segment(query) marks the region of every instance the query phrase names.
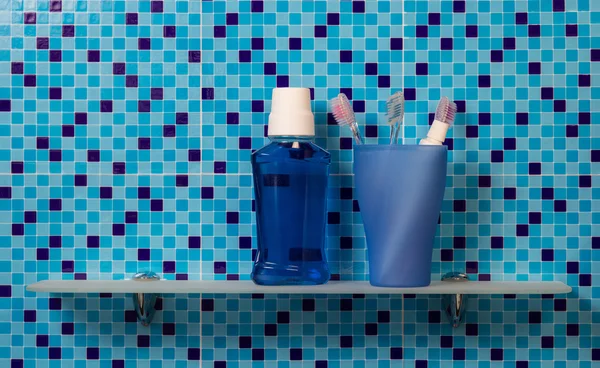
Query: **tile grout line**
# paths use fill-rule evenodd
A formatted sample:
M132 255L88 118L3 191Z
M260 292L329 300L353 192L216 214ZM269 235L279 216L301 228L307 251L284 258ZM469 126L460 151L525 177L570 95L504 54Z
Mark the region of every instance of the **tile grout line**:
M203 146L202 125L202 117L204 113L202 106L202 93L203 89L204 81L202 73L202 56L203 50L202 46L199 46L200 58L200 63L198 66L199 70L200 86L199 90L200 94L200 105L199 124L200 128L199 143L199 149L201 153ZM199 333L198 331L199 339L198 347L199 349L199 364L203 366L203 342L204 340L203 335L202 318L203 320L202 303L202 294L199 301L200 305L199 320ZM202 257L200 254L199 267L198 273L202 279L203 273L203 264ZM199 39L202 39L202 34L203 26L202 17L200 17L199 26ZM187 110L189 110L189 99L187 105ZM201 169L202 165L200 163L197 167ZM202 173L198 173L202 179ZM202 181L201 179L200 187L202 187Z
M402 362L401 366L404 368L405 366L405 334L404 311L404 297L405 296L401 295L401 328ZM400 0L401 28L401 35L404 45L404 0ZM405 67L404 48L403 46L401 51L402 57L401 68L402 74L402 87L404 90ZM405 124L403 121L402 125L402 143L404 146L405 140Z

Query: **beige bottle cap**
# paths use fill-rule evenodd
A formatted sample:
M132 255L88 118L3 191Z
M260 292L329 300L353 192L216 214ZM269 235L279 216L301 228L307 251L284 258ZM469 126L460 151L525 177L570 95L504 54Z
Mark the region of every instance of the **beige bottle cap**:
M314 124L314 116L311 110L310 95L310 90L307 88L274 88L272 94L271 112L269 116L268 129L268 136L306 136L311 137L315 135Z

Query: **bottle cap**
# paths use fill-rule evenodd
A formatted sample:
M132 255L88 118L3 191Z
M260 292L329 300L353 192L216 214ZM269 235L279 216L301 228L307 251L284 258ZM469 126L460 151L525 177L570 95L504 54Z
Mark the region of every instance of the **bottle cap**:
M304 136L311 137L315 135L314 124L314 116L311 110L310 97L310 90L307 88L274 88L272 94L271 112L269 116L268 131L268 136Z

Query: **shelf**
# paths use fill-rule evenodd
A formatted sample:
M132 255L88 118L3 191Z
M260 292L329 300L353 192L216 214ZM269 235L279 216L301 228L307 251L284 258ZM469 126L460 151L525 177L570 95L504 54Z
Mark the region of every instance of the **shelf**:
M46 280L27 286L27 290L33 292L86 294L84 293L133 293L132 299L139 321L145 326L149 325L156 311L155 305L158 295L162 293L171 294L332 294L419 294L423 295L442 294L443 307L449 321L456 328L463 322L467 307L468 295L517 294L563 294L571 292L572 288L559 281L497 281L491 282L469 281L466 275L458 273L451 273L444 276L443 281L434 281L428 287L414 288L388 288L374 287L364 281L333 281L324 285L310 286L259 286L250 281L185 281L161 280L154 272L138 273L130 280Z
M180 294L334 294L465 294L469 295L478 294L482 295L499 294L561 294L571 292L572 288L559 281L492 281L488 282L474 281L461 283L453 282L433 281L430 286L419 288L388 288L374 287L364 281L333 281L324 285L312 286L259 286L250 281L177 281L165 280L146 282L131 280L106 281L98 280L46 280L27 286L27 291L38 292L67 293L157 293Z

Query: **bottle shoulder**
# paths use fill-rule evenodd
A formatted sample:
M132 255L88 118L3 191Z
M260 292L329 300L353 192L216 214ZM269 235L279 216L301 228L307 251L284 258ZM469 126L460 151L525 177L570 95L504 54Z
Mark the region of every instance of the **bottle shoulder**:
M314 143L310 141L296 141L298 142L287 141L283 142L279 141L274 141L252 153L252 160L258 162L267 161L271 159L286 160L300 160L330 164L331 157L330 153Z

